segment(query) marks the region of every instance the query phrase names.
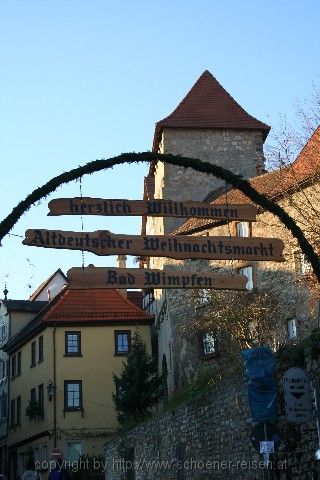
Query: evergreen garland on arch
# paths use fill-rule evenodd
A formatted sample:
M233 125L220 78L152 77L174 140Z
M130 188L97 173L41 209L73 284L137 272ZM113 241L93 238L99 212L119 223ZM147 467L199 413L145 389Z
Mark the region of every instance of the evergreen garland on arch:
M174 165L193 169L199 172L213 175L225 181L245 194L250 200L277 216L280 220L290 231L297 240L302 251L307 257L319 282L320 280L320 261L312 246L305 236L303 232L292 217L287 213L277 204L255 190L248 181L226 169L220 166L189 157L151 152L147 152L137 153L133 152L131 153L124 153L118 156L108 159L95 160L84 165L61 174L53 178L41 187L36 189L17 205L7 217L0 222L0 241L8 234L23 213L29 210L31 206L54 191L60 186L75 180L85 175L90 174L111 168L117 165L127 163L131 164L135 163L160 161Z

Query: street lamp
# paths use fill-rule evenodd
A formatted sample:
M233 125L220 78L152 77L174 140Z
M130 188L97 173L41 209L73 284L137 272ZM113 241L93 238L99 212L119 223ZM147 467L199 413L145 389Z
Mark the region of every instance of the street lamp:
M49 401L50 401L54 398L55 394L56 387L52 381L50 379L48 386L45 388L47 388L48 396Z

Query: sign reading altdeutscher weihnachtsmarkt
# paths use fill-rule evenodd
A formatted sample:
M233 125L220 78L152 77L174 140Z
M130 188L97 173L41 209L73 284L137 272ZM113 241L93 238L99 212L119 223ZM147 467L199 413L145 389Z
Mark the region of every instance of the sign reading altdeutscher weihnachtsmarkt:
M48 205L50 211L48 216L69 215L90 215L113 216L150 216L161 217L206 218L218 220L231 220L236 221L240 220L253 221L256 219L257 209L254 205L246 204L235 205L237 204L229 205L225 204L217 205L189 201L185 202L179 202L168 200L155 199L150 201L146 200L106 199L83 197L76 197L74 198L64 198L51 200Z
M90 266L84 269L80 267L75 267L70 269L67 274L70 289L93 288L130 288L135 289L158 288L187 288L245 290L248 281L246 276L238 274L219 274L210 272L190 272L175 270L155 270L140 268L130 268L96 267Z
M56 230L28 229L23 244L31 246L60 249L88 251L100 256L115 255L122 255L166 257L178 259L204 259L233 260L272 261L279 262L284 261L283 252L284 244L282 240L274 238L234 237L225 236L217 237L203 236L199 237L195 236L134 235L114 234L107 230L91 232L79 232Z

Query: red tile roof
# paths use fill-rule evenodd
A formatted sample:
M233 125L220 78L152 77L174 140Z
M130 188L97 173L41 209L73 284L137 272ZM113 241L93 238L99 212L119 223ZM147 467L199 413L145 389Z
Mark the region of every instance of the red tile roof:
M250 180L251 185L260 193L265 194L269 199L277 200L286 194L295 190L319 177L320 171L320 126L319 126L299 154L294 162L290 165L280 169L255 177ZM198 219L190 218L172 234L185 234L200 231L210 226L214 225L215 221L208 219ZM226 203L226 198L229 204L248 203L253 203L239 189L232 189L216 198L212 203L217 204Z
M44 322L104 322L115 321L120 323L123 321L136 321L149 323L154 318L147 314L128 299L123 296L118 290L102 288L90 289L70 289L66 288L58 299L47 311L42 318Z
M231 96L219 83L207 69L199 78L189 92L172 113L167 117L156 123L153 146L153 151L157 152L163 129L168 127L172 128L211 129L222 129L261 130L266 138L270 128L269 126L249 115Z

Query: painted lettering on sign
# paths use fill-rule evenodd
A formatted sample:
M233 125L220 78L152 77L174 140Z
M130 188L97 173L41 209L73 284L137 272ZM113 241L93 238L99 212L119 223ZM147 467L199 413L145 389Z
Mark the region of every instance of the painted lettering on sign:
M181 288L192 288L244 290L246 289L247 277L243 275L220 274L208 272L192 272L169 270L157 270L133 268L123 269L120 268L94 267L81 268L75 267L69 270L67 274L70 283L69 288L131 288L135 289L154 288L172 288L176 289Z
M105 199L85 197L76 197L74 198L64 198L52 200L48 204L50 212L47 215L91 215L114 216L151 216L170 217L193 218L208 218L220 220L225 219L255 221L258 209L253 205L247 204L226 205L228 204L215 205L198 202L179 202L158 199L150 200Z
M85 250L100 255L114 255L157 256L174 258L178 259L197 258L225 260L237 259L244 260L275 261L279 262L284 260L283 254L284 244L280 239L270 238L236 237L213 237L179 236L175 237L160 235L156 236L120 235L114 234L109 231L83 232L78 232L55 230L31 229L26 231L26 238L22 241L25 245L49 248L77 250Z

